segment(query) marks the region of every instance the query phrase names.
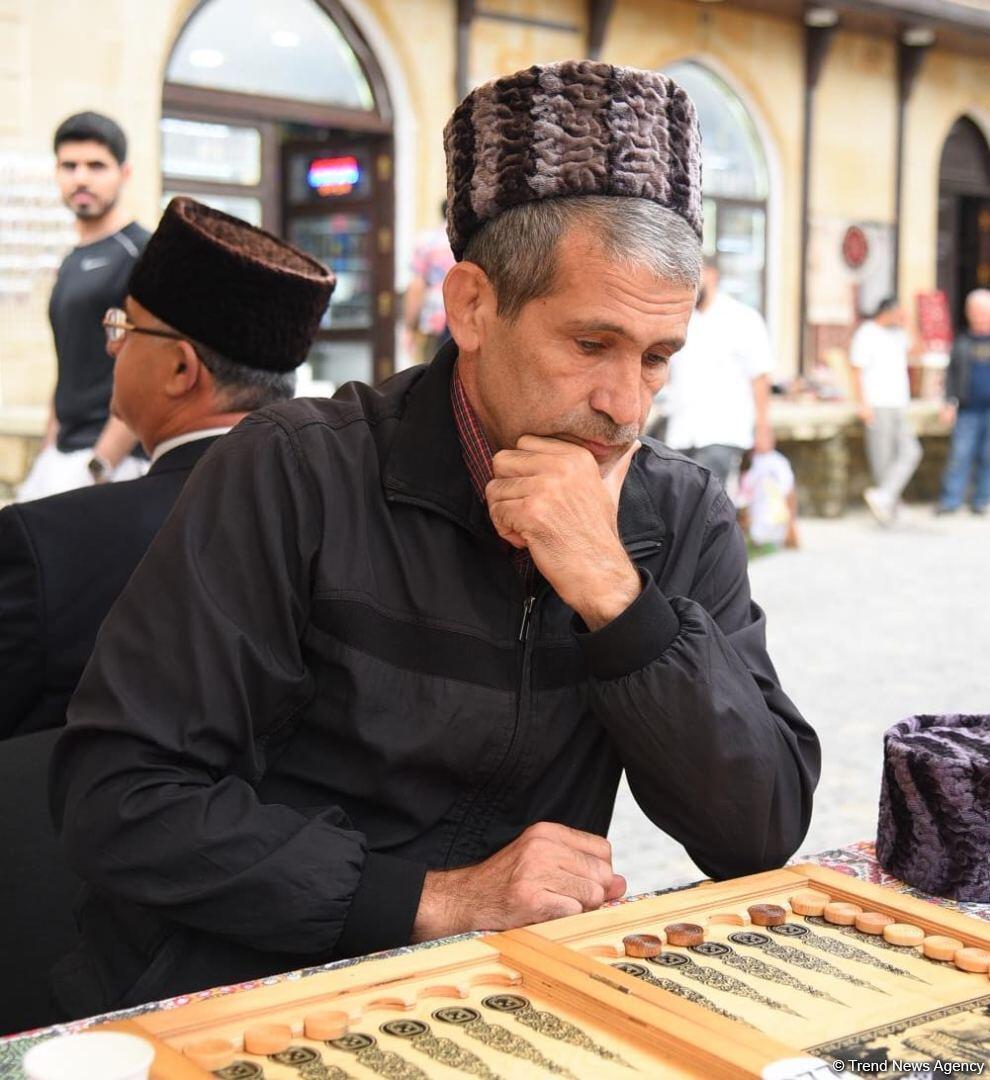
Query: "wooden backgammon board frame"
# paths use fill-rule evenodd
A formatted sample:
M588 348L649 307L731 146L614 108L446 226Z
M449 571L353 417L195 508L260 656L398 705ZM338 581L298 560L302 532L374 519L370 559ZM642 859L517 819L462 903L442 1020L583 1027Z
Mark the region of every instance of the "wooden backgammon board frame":
M729 1018L614 967L623 959L618 944L626 934L658 931L671 922L691 922L710 927L713 934L748 928L747 906L768 901L786 904L786 897L808 887L923 929L925 933L949 936L990 951L990 923L814 865L802 865L644 899L524 929L441 945L189 1004L99 1026L128 1031L153 1041L157 1051L152 1080L200 1080L211 1075L180 1052L189 1043L219 1034L235 1042L245 1027L264 1022L289 1023L300 1034L303 1016L317 1009L342 1009L355 1015L354 1027L375 1031L381 1022L424 1010L480 992L475 987L504 986L508 995L521 995L542 1009L554 1010L613 1049L623 1062L597 1061L594 1076L629 1076L628 1064L651 1077L817 1077L831 1074L808 1065L809 1050L856 1036L859 1022L855 988L839 1008L821 1006L821 1037L797 1043L767 1032L779 1028L775 1018L762 1026ZM918 1020L919 993L930 999L932 1010L957 1013L985 996L990 1018L990 980L986 974L967 973L913 955L900 963L925 975L904 986L903 1020ZM550 1075L523 1066L500 1052L473 1049L498 1076ZM879 996L870 996L894 1019L901 1000L895 976L887 975ZM429 1060L409 1055L426 1075L455 1076L451 1069L432 1069ZM266 1065L265 1077L300 1076ZM805 1066L774 1064L804 1058ZM820 1015L803 1005L813 1025Z

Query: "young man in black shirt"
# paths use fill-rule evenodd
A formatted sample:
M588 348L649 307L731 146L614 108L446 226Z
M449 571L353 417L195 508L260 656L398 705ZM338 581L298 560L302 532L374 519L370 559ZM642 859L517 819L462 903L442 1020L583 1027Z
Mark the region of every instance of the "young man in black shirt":
M129 275L150 234L130 218L118 200L132 170L126 160L127 140L119 125L101 114L86 112L67 118L55 132L56 176L64 202L75 215L79 243L61 263L49 308L58 362L58 375L43 450L17 495L21 502L92 483L134 478L144 472L144 463L131 455L137 440L121 421L110 417L109 404L113 378L113 362L106 352L101 318L108 308L121 306Z

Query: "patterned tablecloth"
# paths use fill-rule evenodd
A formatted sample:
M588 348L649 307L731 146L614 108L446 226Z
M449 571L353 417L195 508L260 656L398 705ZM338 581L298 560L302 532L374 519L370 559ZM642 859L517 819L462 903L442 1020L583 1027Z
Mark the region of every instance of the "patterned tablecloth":
M236 993L262 985L298 980L317 973L345 968L364 961L367 957L357 957L232 986L214 988L118 1012L80 1020L18 1035L0 1038L0 1080L23 1080L24 1074L20 1064L24 1055L31 1046L55 1035L82 1030L100 1021L124 1018L159 1009L172 1009L190 1002ZM819 854L798 856L792 862L813 862L871 883L883 886L990 921L990 904L964 903L934 897L908 886L884 872L877 863L873 842L861 842ZM373 954L377 958L396 956L416 951L423 951L455 941L473 937L479 934L466 934ZM686 885L671 889L664 889L616 901L615 905L632 903L647 896L655 896L693 886Z

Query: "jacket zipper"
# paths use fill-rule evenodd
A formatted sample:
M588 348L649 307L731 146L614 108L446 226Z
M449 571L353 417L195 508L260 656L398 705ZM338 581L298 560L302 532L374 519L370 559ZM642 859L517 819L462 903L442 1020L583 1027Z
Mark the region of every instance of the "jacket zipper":
M464 823L470 819L479 805L493 789L497 799L506 782L506 773L514 759L527 722L531 704L530 687L532 648L529 640L534 611L538 597L535 593L524 596L517 640L523 646L518 691L518 700L515 721L508 745L498 765L487 781L475 795L448 848L448 857L463 833ZM636 541L626 547L627 554L633 561L654 552L662 547L663 542L659 540ZM484 811L487 823L493 809L490 800ZM545 586L540 592L541 597L550 590Z
M635 561L639 558L654 553L663 547L663 540L648 539L648 540L635 541L625 545L625 549L628 556Z
M533 595L526 597L523 604L522 617L519 628L518 637L519 642L525 644L528 638L532 612L536 597Z

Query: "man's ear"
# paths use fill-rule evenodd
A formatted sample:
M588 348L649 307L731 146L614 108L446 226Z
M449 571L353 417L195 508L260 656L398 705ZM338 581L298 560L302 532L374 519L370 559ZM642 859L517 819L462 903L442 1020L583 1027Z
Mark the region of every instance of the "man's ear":
M443 284L443 291L448 327L460 350L464 352L477 351L481 346L497 313L497 303L493 286L484 271L476 264L461 260L448 273Z
M183 397L194 389L202 378L203 365L192 345L187 340L176 340L170 358L171 364L165 385L166 395L173 398Z
M131 179L132 173L132 166L130 161L126 161L120 165L121 178L122 183L126 183Z

